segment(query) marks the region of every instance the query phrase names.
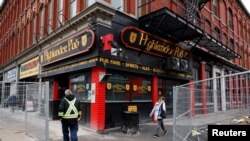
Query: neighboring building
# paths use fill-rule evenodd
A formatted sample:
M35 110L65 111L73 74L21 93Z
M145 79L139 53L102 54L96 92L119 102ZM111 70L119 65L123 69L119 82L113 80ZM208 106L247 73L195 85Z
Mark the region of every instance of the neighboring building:
M153 105L160 95L165 95L169 117L172 117L173 106L173 98L172 91L174 86L198 80L249 70L250 66L250 16L241 1L226 0L124 0L74 0L5 0L0 10L0 81L36 81L50 81L50 112L53 119L57 119L57 111L60 100L64 95L64 90L69 87L82 102L83 118L79 123L99 131L116 126L120 126L121 122L122 112L128 110L128 106L135 106L139 112L140 122L146 122L150 120L148 116ZM203 84L194 88L202 88L205 92L207 88L227 90L234 86L236 94L232 95L230 90L221 100L213 101L213 93L202 93L202 95L194 94L195 103L191 104L196 108L192 115L212 112L219 110L226 110L227 106L238 106L249 101L240 98L243 94L248 97L249 90L238 90L237 87L248 83L242 78L233 78L233 82L229 84L225 81Z

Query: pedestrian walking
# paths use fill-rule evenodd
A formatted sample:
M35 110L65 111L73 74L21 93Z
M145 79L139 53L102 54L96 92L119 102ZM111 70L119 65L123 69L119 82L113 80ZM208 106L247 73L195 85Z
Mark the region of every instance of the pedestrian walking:
M153 137L159 137L159 132L161 128L162 130L164 135L168 134L167 133L167 131L164 126L163 120L166 116L166 110L165 97L163 96L161 96L157 102L155 104L150 114L151 119L153 117L157 124L155 131L155 133Z
M81 118L81 110L80 101L76 99L76 98L73 94L70 89L66 89L64 93L65 93L65 97L61 100L59 108L59 112L58 114L60 118L61 116L62 129L63 137L64 141L70 141L71 138L71 141L78 141L77 133L78 131L78 122ZM70 136L69 138L69 134L70 132Z
M8 105L10 108L10 110L13 114L15 109L15 108L17 105L17 96L14 94L13 94L9 96L8 101Z

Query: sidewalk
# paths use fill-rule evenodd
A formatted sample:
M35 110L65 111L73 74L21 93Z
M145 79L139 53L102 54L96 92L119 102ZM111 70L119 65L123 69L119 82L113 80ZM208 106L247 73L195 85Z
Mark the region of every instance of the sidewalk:
M167 135L163 135L162 131L159 138L153 138L153 136L155 129L156 125L153 123L148 123L141 125L140 125L138 134L135 134L129 135L122 132L121 132L120 128L118 128L104 132L105 133L98 133L90 131L89 130L88 128L79 127L78 137L79 141L83 140L84 141L172 141L173 139L172 125L172 121L168 119L164 121L165 125L165 126L168 131ZM61 139L57 139L59 140L52 140L55 141L64 141Z
M16 109L15 113L10 113L10 110L7 108L0 108L0 141L32 141L37 140L45 141L45 121L44 117L38 116L36 112L31 112L27 113L27 120L28 124L25 126L25 112ZM147 123L139 126L139 133L130 135L126 134L121 131L119 127L113 129L109 129L109 130L102 133L97 133L88 128L79 125L78 137L79 141L137 141L172 141L173 136L172 131L172 119L164 119L165 126L168 131L168 135L163 135L162 131L159 138L152 138L156 127L155 123ZM49 141L63 141L62 135L61 122L58 120L49 120Z

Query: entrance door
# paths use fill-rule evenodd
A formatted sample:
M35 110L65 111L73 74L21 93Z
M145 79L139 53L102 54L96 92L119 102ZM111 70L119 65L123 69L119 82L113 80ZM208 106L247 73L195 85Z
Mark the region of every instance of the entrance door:
M172 118L173 116L173 87L176 86L181 85L182 83L182 82L174 80L167 80L159 79L158 86L158 92L159 96L162 95L166 97L165 104L166 102L167 114L167 118Z
M59 89L58 87L59 100L60 99L64 98L65 94L64 93L65 90L69 88L69 79L68 75L60 75L56 77L57 83L58 81L58 85Z
M221 78L217 78L219 79L216 79L216 83L217 97L217 101L218 111L221 111L222 109L222 104L221 89ZM220 77L222 75L218 72L216 72L216 77Z

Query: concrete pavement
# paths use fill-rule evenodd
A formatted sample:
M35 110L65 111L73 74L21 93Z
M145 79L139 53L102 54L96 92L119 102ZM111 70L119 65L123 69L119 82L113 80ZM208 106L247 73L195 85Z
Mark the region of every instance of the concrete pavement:
M119 129L115 129L111 130L101 133L97 133L90 131L88 131L88 129L80 127L79 133L81 133L78 136L79 141L172 141L173 135L172 129L172 125L168 124L172 122L165 122L165 126L168 131L167 135L163 135L162 131L159 138L153 138L153 136L156 125L152 123L147 123L139 126L139 133L130 135L131 134L126 134L120 131L122 130ZM80 132L85 132L85 135L81 135L82 133ZM64 141L61 139L57 140L54 141Z
M11 113L8 108L0 108L0 141L40 141L45 141L45 134L46 130L45 125L45 117L39 116L37 112L28 112L25 116L25 112L16 109L15 113ZM159 138L153 138L154 131L156 127L155 123L151 122L152 123L147 123L139 126L139 133L130 135L121 132L120 128L109 129L109 130L101 133L97 133L86 127L80 126L78 133L79 141L167 141L172 141L173 136L172 135L172 119L166 119L164 122L166 127L168 131L168 135L163 135L162 131ZM49 120L49 141L63 141L62 137L61 124L60 120ZM27 124L25 124L25 117L27 117Z

